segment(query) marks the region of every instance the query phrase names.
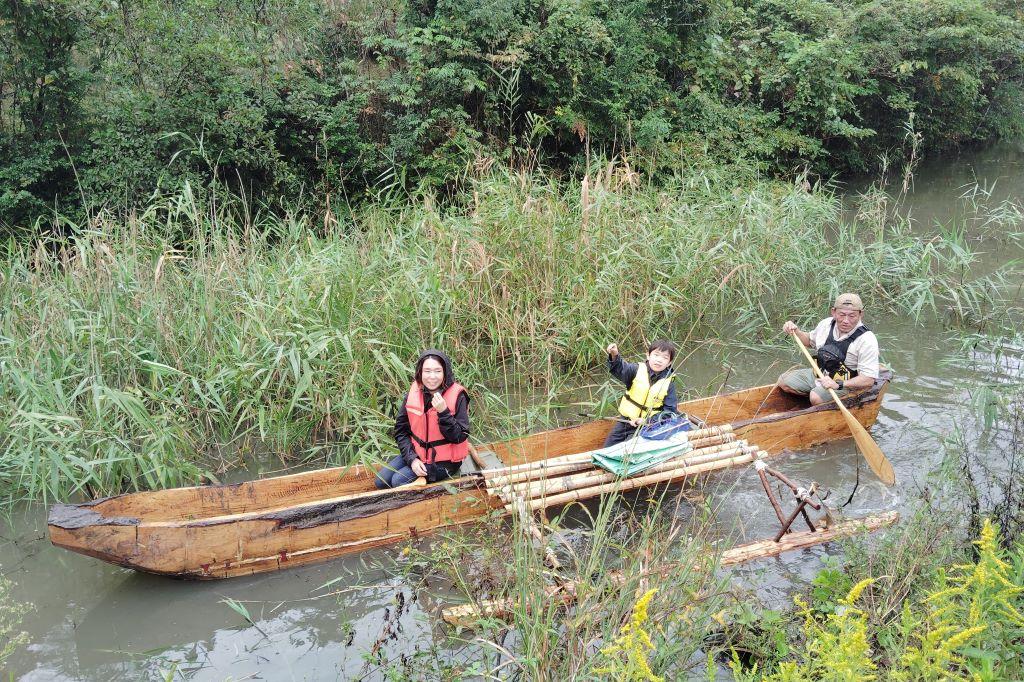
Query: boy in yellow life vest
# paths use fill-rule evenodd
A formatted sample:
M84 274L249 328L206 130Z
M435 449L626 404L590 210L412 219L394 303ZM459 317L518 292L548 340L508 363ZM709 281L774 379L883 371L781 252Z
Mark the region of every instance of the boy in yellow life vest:
M609 372L628 388L617 406L621 418L614 426L604 443L606 447L628 440L647 419L663 411L676 413L678 400L674 384L672 362L676 353L676 345L669 340L657 340L650 344L645 362L639 364L623 361L614 342L607 347Z

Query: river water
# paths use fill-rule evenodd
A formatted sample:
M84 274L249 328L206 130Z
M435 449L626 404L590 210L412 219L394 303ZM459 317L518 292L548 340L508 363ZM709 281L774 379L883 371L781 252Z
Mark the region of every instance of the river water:
M0 526L0 568L15 583L14 598L35 606L22 625L32 639L5 663L7 673L24 680L245 679L276 680L385 679L388 664L427 651L438 635L434 614L444 595L419 592L390 570L401 558L397 550L378 550L316 566L221 582L183 582L139 574L52 547L46 538L45 511L37 508L17 511L11 525ZM1021 378L1020 366L1011 359L1009 366L961 353L958 333L947 329L941 314L919 322L869 315L867 321L879 334L884 362L896 371L872 434L895 467L898 485L886 490L865 468L851 438L778 460L777 466L793 479L826 483L838 500L846 500L861 467L859 489L846 514L853 517L901 507L917 492L942 455L941 439L958 422L970 433L974 423L969 409L970 387ZM991 194L989 203L1024 196L1024 147L1002 146L920 168L906 206L924 235L963 216L963 203L956 198L975 182ZM720 346L697 350L682 369L684 386L720 385L724 356L730 366L728 387L737 388L768 382L797 361L782 345L760 351L721 353ZM716 501L719 526L749 540L772 536L777 523L752 470L721 475L731 495ZM756 583L765 598L782 598L794 582L811 577L835 547L823 547L767 560L737 570L738 577ZM976 271L985 272L1022 256L1019 250L1005 242L989 240L976 244L982 253ZM247 608L255 627L223 602L236 599ZM463 653L448 648L444 657L457 660ZM822 317L829 302L822 300Z

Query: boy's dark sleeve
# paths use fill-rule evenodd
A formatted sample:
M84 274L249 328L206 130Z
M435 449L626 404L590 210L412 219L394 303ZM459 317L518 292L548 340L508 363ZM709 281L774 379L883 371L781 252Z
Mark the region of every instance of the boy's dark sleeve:
M630 386L636 376L639 366L638 364L624 361L621 354L612 358L609 354L608 361L608 367L611 374L625 385Z
M402 401L396 420L393 434L400 453L407 466L418 457L412 445L410 425L406 408L406 404L408 395L406 394Z
M454 414L446 408L438 414L438 424L444 438L452 443L461 443L469 437L470 427L468 410L469 396L463 391L459 396L456 403L456 410Z
M665 411L676 413L678 412L678 398L676 390L675 381L671 381L669 388L664 400L662 410Z

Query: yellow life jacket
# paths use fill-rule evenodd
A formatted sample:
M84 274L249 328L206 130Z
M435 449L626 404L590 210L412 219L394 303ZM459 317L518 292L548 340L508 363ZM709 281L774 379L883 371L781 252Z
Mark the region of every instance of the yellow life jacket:
M618 408L620 414L627 419L646 418L660 410L671 385L672 373L656 381L653 386L650 384L647 363L641 363L637 370L637 374L627 392L623 395Z

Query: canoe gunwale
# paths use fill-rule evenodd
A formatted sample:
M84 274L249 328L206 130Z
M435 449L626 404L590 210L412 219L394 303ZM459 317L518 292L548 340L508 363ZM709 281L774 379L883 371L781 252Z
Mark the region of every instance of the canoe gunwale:
M736 421L732 423L734 430L738 432L741 428L756 424L771 423L827 411L838 411L837 405L830 401L817 405L813 405L802 409L781 411L753 417L749 419ZM842 398L843 405L852 410L863 407L877 401L893 377L893 372L887 368L883 368L872 386Z
M476 471L464 476L417 488L376 490L285 507L226 515L177 521L145 521L136 517L108 517L91 510L81 510L79 504L56 504L51 507L47 524L67 530L76 530L89 527L140 525L155 528L202 528L253 520L278 521L279 527L303 529L333 522L342 522L370 516L405 506L410 503L428 500L450 494L453 487L456 493L479 489L483 491L483 477ZM389 500L382 504L374 504L382 498Z
M48 514L47 524L66 530L75 530L99 525L118 526L140 525L143 521L137 517L123 516L106 516L90 508L112 498L106 497L75 504L69 504L61 503L52 505Z

